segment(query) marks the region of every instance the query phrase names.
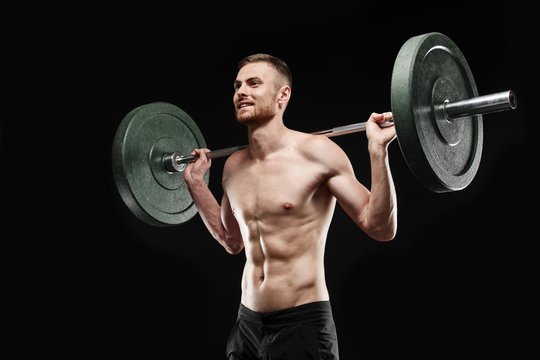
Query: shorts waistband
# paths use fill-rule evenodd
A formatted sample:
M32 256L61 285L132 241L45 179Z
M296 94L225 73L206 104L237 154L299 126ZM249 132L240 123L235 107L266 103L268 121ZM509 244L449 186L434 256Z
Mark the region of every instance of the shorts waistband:
M332 318L332 309L329 301L319 301L317 302L307 303L295 307L269 312L256 312L248 308L242 304L240 304L238 312L238 317L249 321L264 324L270 323L275 324L281 324L325 318Z

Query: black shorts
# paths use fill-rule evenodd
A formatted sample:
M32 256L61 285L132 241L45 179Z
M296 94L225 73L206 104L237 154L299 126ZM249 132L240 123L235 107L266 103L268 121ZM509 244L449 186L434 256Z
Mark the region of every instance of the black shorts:
M291 359L330 359L335 360L339 359L338 350L338 344L336 330L329 301L310 303L287 309L264 313L255 312L240 304L237 320L228 339L226 353L229 360L259 359L264 360Z

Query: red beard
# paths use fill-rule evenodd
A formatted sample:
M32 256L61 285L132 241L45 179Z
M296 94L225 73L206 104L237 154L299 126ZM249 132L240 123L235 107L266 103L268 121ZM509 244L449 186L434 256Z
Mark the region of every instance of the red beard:
M276 112L271 104L256 104L247 109L249 111L242 111L242 109L236 108L235 113L238 123L246 125L256 123L263 123L271 119L276 113Z

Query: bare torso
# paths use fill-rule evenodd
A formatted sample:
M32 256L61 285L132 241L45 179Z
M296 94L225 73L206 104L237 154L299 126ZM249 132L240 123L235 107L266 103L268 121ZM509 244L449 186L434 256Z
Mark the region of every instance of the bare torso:
M264 312L288 308L315 301L328 300L328 292L326 287L324 269L324 252L327 234L336 202L325 183L328 178L327 169L309 154L309 143L313 141L313 135L291 131L287 134L291 140L289 145L269 155L263 159L254 159L247 150L237 152L228 159L224 169L223 186L240 229L245 249L246 261L242 281L242 304L255 311Z
M372 175L371 191L357 181L351 163L343 150L324 135L312 135L290 130L283 124L283 115L291 96L291 78L287 65L278 59L261 53L242 61L234 84L233 102L237 121L247 127L249 147L230 156L225 163L222 184L224 191L220 205L203 179L211 164L206 155L209 149L196 149L191 153L198 159L185 168L184 176L189 192L206 227L214 239L230 254L237 254L245 249L246 261L242 281L242 304L255 311L266 312L288 308L311 302L328 300L324 269L324 253L329 226L337 202L360 229L376 240L389 241L395 236L397 221L395 191L388 164L387 146L396 136L393 127L381 129L378 124L392 118L392 113L372 113L366 125Z

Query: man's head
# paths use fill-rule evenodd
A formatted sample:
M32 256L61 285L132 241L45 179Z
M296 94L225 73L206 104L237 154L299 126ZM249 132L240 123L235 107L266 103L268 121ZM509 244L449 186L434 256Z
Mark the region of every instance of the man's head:
M279 113L283 114L291 95L292 77L290 70L285 62L273 56L265 54L254 54L241 60L238 65L238 74L234 84L235 93L233 99L237 120L244 124L265 122L271 119Z

